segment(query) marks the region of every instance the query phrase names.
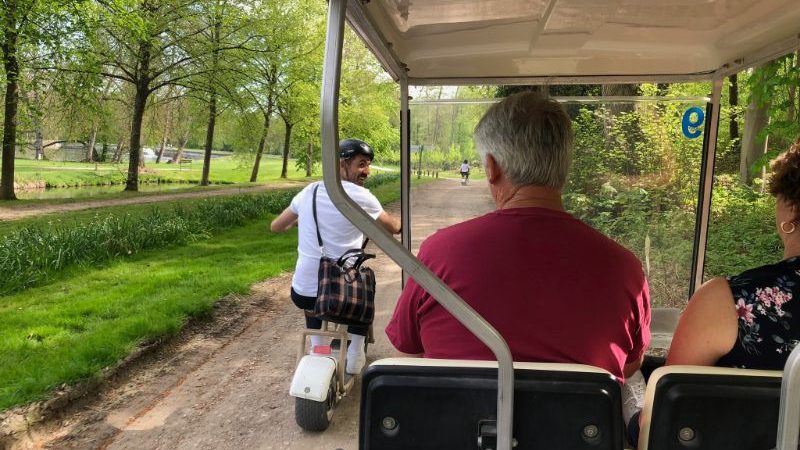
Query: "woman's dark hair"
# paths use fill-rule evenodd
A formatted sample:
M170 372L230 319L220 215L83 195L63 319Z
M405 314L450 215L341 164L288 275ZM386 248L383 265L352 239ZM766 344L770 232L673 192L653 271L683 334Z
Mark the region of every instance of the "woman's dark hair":
M800 137L793 143L788 150L782 154L772 162L772 176L770 181L769 190L772 195L776 196L780 196L786 201L800 214Z

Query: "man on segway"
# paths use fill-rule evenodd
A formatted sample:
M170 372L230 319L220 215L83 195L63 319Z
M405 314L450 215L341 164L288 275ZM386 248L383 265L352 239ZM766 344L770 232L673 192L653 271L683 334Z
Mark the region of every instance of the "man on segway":
M320 265L320 245L318 239L317 228L325 256L337 259L347 250L361 247L364 235L342 215L331 201L323 183L311 183L293 198L290 205L270 225L272 232L284 232L298 225L298 257L291 287L291 298L294 304L305 312L306 328L319 330L323 322L313 314L318 292L318 272ZM369 145L359 139L345 139L339 144L342 187L352 200L389 232L395 234L400 232L400 221L384 210L375 196L363 186L370 172L370 166L375 154ZM366 363L364 344L369 326L352 326L348 327L349 343L345 369L347 374L359 374ZM323 336L311 335L311 349L325 345ZM316 222L314 218L314 192L316 188Z

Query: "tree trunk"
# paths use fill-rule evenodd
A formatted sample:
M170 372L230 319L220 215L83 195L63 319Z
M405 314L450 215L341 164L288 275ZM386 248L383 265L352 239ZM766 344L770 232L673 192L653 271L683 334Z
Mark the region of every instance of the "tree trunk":
M312 175L313 161L313 149L312 144L313 143L309 142L307 147L306 162L306 177L310 177Z
M736 108L739 104L738 95L738 74L733 74L729 76L729 103L731 107L731 112L729 120L729 133L732 144L735 147L739 138L738 115Z
M131 128L129 155L128 174L126 184L125 191L138 191L138 176L140 164L141 146L141 133L142 125L147 99L150 93L149 88L149 71L151 44L148 42L141 42L140 47L139 72L137 80L133 114Z
M44 159L43 144L43 133L41 123L41 121L39 121L36 126L35 133L34 147L35 153L35 160L40 160Z
M791 123L795 123L796 112L797 86L800 79L795 79L793 82L789 83L788 90L788 100L787 121ZM792 65L795 70L795 73L798 73L796 68L800 67L800 49L792 57L793 61Z
M163 156L167 140L167 130L165 126L165 131L161 141L159 149L155 163L159 164Z
M209 183L209 178L211 155L215 128L216 114L217 116L216 106L217 101L215 89L212 88L209 103L209 114L206 138L204 149L204 159L200 186L207 186Z
M97 125L93 123L89 138L88 146L86 154L86 161L92 163L90 162L94 162L94 152L95 154L94 147L96 142L97 130Z
M435 107L434 124L433 137L432 142L434 145L438 145L439 134L441 125L440 124L440 106L438 101ZM440 87L438 95L437 100L441 100L443 92L443 87Z
M754 162L764 154L763 143L758 142L758 134L767 126L769 117L768 112L771 101L769 98L763 99L763 103L759 103L752 94L750 101L745 111L744 126L742 137L739 169L741 181L746 184L750 184L753 178L750 173L750 169ZM756 68L753 75L755 77L764 78L764 71L759 68ZM758 82L766 81L762 79Z
M112 157L112 163L119 163L121 158L122 153L124 148L124 143L125 139L124 136L120 136L116 146L115 151Z
M14 169L18 100L18 84L19 68L17 54L17 35L16 12L17 7L16 0L6 0L7 17L3 20L5 29L2 45L3 59L6 78L6 89L4 103L4 122L2 148L2 171L0 175L0 200L15 200L14 185L15 167Z
M624 142L614 142L614 138L611 133L615 118L622 114L633 112L635 108L633 102L612 102L608 107L610 114L604 118L604 135L606 146L608 149L620 143L624 146L623 150L626 156L622 169L626 175L639 175L639 156L635 150L635 142L640 132L639 128L626 129L624 134L625 138ZM614 96L627 97L637 95L639 87L637 84L612 84L601 86L601 92L603 96Z
M766 126L768 122L768 105L758 105L752 101L748 106L745 112L745 123L743 133L740 158L740 176L743 183L750 184L753 178L750 173L750 169L754 162L764 154L763 143L758 142L758 135Z
M182 154L184 150L186 143L188 142L189 130L187 130L184 134L178 138L178 146L175 154L171 161L178 164L181 162Z
M204 160L200 185L206 187L209 183L209 178L210 166L217 111L217 94L216 77L219 65L219 47L221 34L222 22L221 17L217 10L211 37L213 46L210 79L209 118L207 128L207 132L204 153Z
M288 174L288 167L289 147L290 143L293 124L289 123L285 121L286 130L285 135L283 151L283 156L281 176L279 177L286 179Z
M260 166L260 162L263 154L264 148L270 125L270 118L269 114L264 113L264 123L261 136L258 147L254 164L253 168L251 173L250 182L256 182L258 175Z

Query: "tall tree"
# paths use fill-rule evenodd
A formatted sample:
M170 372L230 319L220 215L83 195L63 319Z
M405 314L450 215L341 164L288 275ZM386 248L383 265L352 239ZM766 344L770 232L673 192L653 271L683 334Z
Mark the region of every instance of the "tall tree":
M297 121L289 114L296 108L292 104L289 93L298 81L309 82L313 80L318 83L321 76L321 52L324 36L324 29L322 21L324 5L312 0L291 1L287 0L274 0L263 5L259 10L259 31L256 45L264 51L252 55L247 62L249 81L244 88L255 107L260 111L262 118L262 128L250 179L251 183L257 181L261 160L266 144L273 116L277 111L278 103L282 102L292 128ZM289 150L284 141L284 153Z
M94 71L108 77L120 80L132 86L134 92L129 137L129 163L125 190L138 191L138 175L140 164L143 119L149 96L167 85L186 83L189 79L210 71L207 64L220 49L207 46L199 36L214 25L201 20L202 10L193 0L128 0L115 2L100 2L96 4L92 22L87 25L87 33L91 38L81 67L73 70Z
M19 104L19 92L22 72L26 69L25 63L31 61L35 55L54 58L57 51L61 50L58 42L72 38L74 20L69 17L72 7L77 4L77 0L1 0L0 5L0 47L2 51L5 94L4 99L4 114L2 148L2 169L0 173L0 199L11 200L16 199L14 191L15 158Z
M768 81L772 78L777 68L775 61L754 69L753 74L750 78L751 93L744 117L744 127L741 146L740 163L740 178L743 183L749 184L753 178L750 170L753 165L764 153L764 142L767 136L761 136L769 121L769 108L772 100L767 85Z
M237 87L244 75L239 68L245 61L261 50L252 44L257 40L257 30L253 28L255 22L249 13L263 5L241 3L234 0L206 0L197 4L202 10L200 21L204 23L204 29L198 36L200 45L207 57L195 61L199 75L190 80L191 87L200 94L195 96L205 102L208 108L207 114L206 136L204 146L204 160L200 184L204 186L209 184L210 166L217 118L226 105L240 104Z

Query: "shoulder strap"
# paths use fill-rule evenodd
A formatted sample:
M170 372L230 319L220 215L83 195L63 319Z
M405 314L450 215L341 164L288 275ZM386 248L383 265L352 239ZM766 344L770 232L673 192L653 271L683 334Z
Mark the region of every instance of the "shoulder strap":
M317 191L319 187L319 182L314 188L313 193L313 202L312 207L318 241L319 246L323 248L323 243L321 237L318 224L317 215L317 209L316 205ZM365 249L369 241L369 238L365 238L361 247L362 250Z
M323 247L323 243L321 237L318 224L317 215L317 208L316 204L317 192L319 187L319 183L314 187L313 194L313 205L312 203L313 216L315 223L316 232L318 240L318 243L321 248Z

